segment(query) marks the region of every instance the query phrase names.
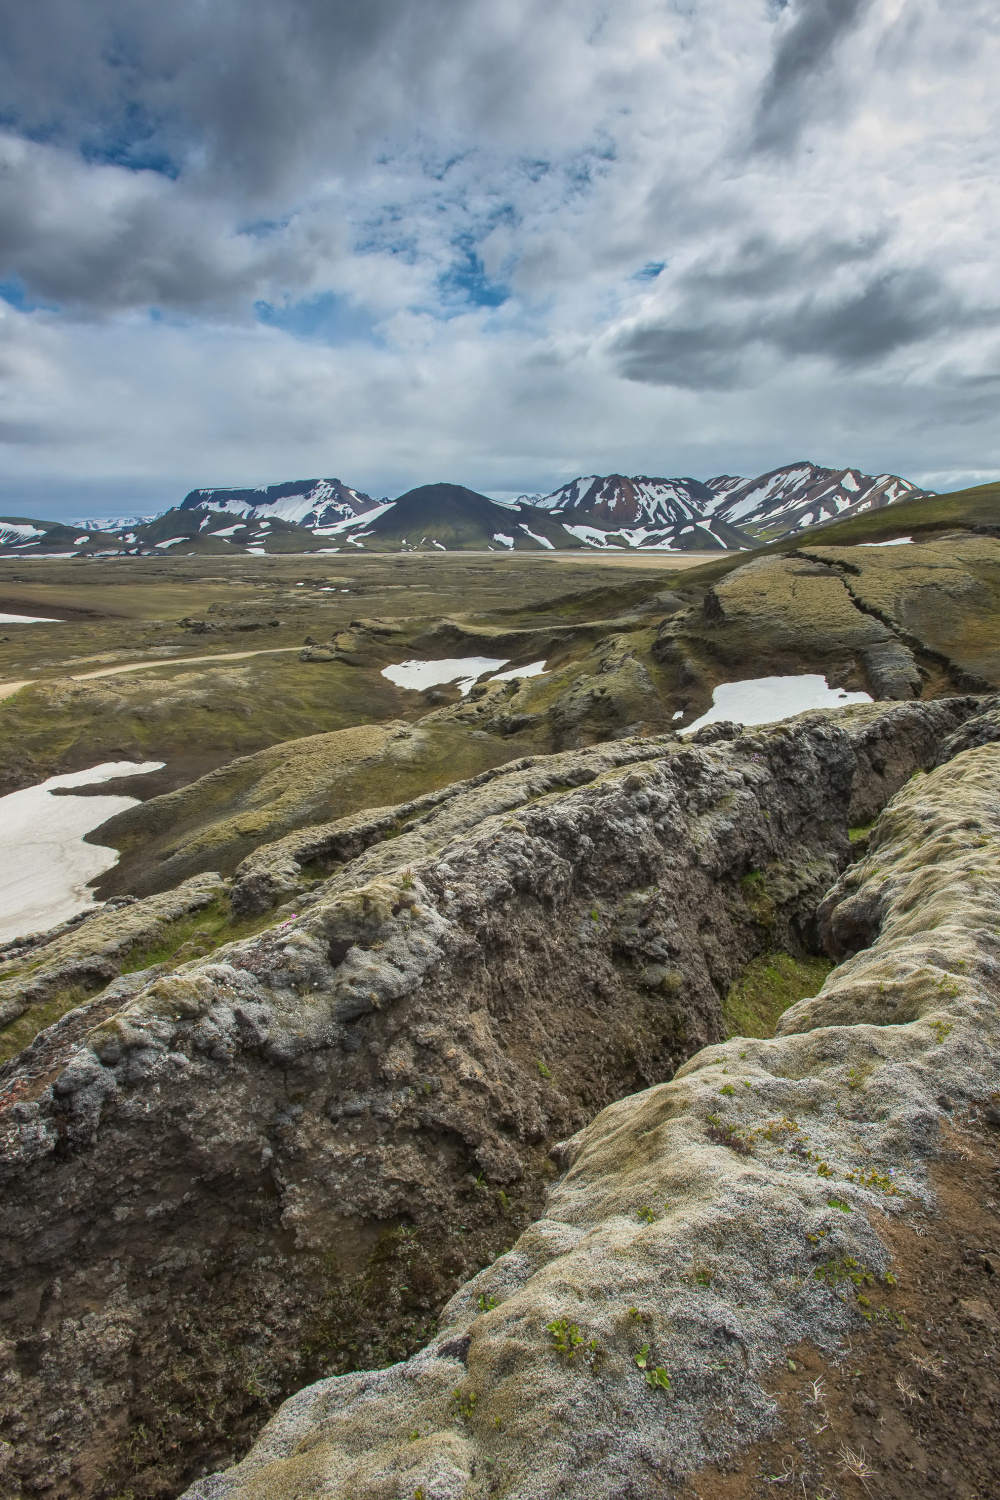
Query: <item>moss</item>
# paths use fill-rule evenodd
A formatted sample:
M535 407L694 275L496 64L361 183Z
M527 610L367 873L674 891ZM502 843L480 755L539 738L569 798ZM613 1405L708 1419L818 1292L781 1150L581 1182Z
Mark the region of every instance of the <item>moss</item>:
M849 841L853 844L865 841L874 826L874 820L866 824L848 829Z
M132 949L122 967L122 973L132 973L171 961L181 963L209 954L221 945L251 936L276 922L273 910L254 917L234 918L230 912L227 898L220 898L204 908L164 925L154 942Z
M0 1064L7 1062L31 1043L39 1032L56 1023L61 1017L93 997L95 990L84 985L74 984L58 991L42 1004L32 1006L22 1015L0 1030Z
M755 922L764 927L774 927L777 915L777 909L774 899L768 890L764 872L757 871L745 875L739 883L744 902Z
M796 958L785 952L776 952L753 959L739 979L730 989L723 1007L723 1014L730 1036L740 1035L759 1038L773 1037L778 1018L791 1005L818 992L834 964L825 958L815 957Z

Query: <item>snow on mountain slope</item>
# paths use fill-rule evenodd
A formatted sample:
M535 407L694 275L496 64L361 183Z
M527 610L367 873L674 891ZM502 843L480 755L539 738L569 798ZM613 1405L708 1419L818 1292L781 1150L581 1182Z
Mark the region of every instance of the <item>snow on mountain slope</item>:
M752 480L738 480L725 475L707 485L719 495L711 511L718 518L768 540L841 516L857 514L925 493L908 481L892 474L868 475L857 469L830 470L805 461L788 465Z
M701 519L707 503L714 498L711 491L701 482L690 477L667 479L613 474L609 476L586 476L573 480L551 494L534 501L536 507L573 519L594 521L615 527L658 526L684 525Z
M333 478L286 482L258 488L208 488L192 490L181 503L180 510L208 509L254 519L275 518L295 523L311 529L325 528L353 519L370 511L381 503Z
M116 517L106 517L74 519L68 524L83 531L106 533L122 531L126 529L148 524L159 518L160 512L143 515L135 514Z
M645 538L651 528L664 533L655 545L690 549L691 525L700 525L699 545L733 547L776 538L824 521L890 504L899 499L926 493L904 479L890 473L872 477L857 469L834 471L803 460L752 479L726 474L702 482L689 477L663 478L585 475L571 481L548 495L531 499L530 503L558 517L589 545L601 545L589 533L614 531L628 545L651 545ZM640 531L644 540L632 539Z

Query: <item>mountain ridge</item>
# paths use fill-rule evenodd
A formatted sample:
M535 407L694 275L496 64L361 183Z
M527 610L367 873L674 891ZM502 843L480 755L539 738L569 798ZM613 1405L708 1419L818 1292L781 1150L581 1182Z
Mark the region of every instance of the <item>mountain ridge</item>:
M100 519L71 524L0 516L0 556L118 555L171 550L214 554L442 550L588 550L697 552L747 550L830 523L931 493L894 474L869 475L857 468L831 470L802 459L750 479L723 473L705 482L689 476L669 478L622 474L578 476L549 494L499 501L462 486L440 482L416 487L393 500L379 500L334 478L294 480L254 488L208 487L191 490L178 505L153 518Z

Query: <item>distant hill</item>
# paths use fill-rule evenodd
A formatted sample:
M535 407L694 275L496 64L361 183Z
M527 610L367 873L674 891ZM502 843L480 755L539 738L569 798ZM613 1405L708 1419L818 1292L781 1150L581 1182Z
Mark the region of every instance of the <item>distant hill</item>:
M506 507L467 488L442 482L413 489L379 511L377 516L364 518L359 528L344 532L344 539L369 551L488 550L513 550L576 549L585 545L559 523L526 503Z
M0 518L0 556L111 555L178 551L185 554L386 552L399 551L614 550L729 551L753 548L928 494L897 475L867 475L858 469L830 470L802 460L753 479L723 474L711 480L614 475L579 477L547 495L524 496L502 504L468 488L443 482L418 487L394 500L378 500L333 478L293 481L256 488L204 488L193 490L175 507L156 517L103 518L70 525L22 517Z

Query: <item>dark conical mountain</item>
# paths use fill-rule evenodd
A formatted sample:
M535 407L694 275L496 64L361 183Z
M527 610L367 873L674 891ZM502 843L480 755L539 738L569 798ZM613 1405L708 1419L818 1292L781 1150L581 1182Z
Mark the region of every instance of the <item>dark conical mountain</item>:
M548 547L575 548L581 545L559 522L530 506L507 507L465 487L444 482L422 486L405 493L367 525L361 517L362 530L353 532L354 539L362 540L367 550L445 551L464 550L482 551L503 549L534 550Z

